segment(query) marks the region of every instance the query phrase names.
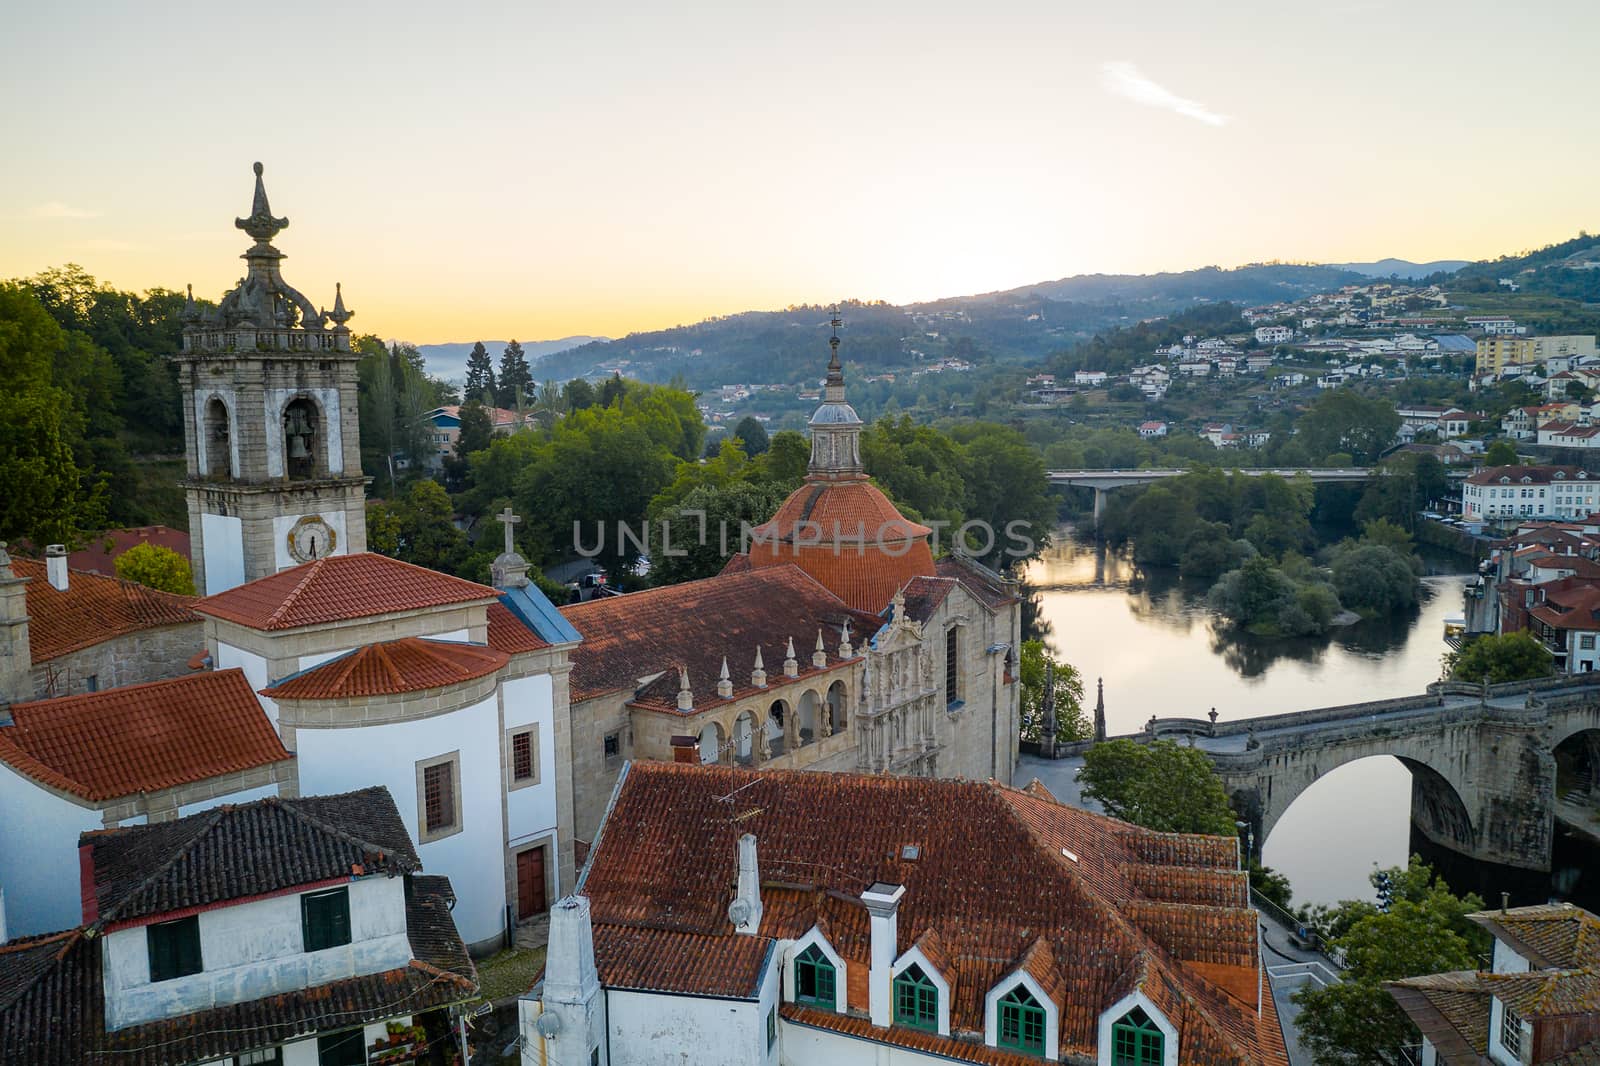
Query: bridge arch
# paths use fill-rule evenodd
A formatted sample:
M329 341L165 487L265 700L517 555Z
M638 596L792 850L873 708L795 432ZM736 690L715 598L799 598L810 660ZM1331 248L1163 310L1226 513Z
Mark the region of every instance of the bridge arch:
M1556 777L1556 796L1561 798L1576 792L1586 793L1590 800L1600 792L1600 726L1581 726L1557 741L1553 747Z
M1257 772L1240 777L1224 774L1236 811L1254 827L1257 855L1289 808L1310 789L1338 769L1369 758L1386 757L1396 759L1410 771L1411 787L1410 813L1412 822L1431 839L1464 853L1473 853L1480 832L1468 803L1461 793L1462 767L1450 765L1449 758L1441 759L1436 745L1431 746L1423 739L1369 737L1311 752L1289 751L1268 755Z

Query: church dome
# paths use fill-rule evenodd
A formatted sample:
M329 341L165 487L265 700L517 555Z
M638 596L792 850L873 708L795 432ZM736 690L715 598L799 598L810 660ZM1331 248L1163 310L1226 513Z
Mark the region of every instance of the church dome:
M859 443L862 421L845 399L842 370L838 358L837 315L835 319L826 395L810 422L813 440L812 458L806 481L787 498L771 519L754 530L747 559L752 567L795 564L854 609L879 613L898 590L914 577L936 573L929 540L932 529L906 519L880 489L871 483L861 465Z

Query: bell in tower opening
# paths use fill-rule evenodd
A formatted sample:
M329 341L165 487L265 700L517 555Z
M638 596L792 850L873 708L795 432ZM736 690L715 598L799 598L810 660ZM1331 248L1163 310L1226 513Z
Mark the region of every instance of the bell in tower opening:
M290 479L301 480L310 479L318 474L316 458L317 452L316 410L309 400L297 399L288 404L283 415L285 450L285 473Z
M181 317L184 324L182 350L175 354L183 390L191 553L197 587L209 595L330 554L365 552L365 479L361 471L358 411L357 362L348 323L353 316L337 283L331 307L321 307L285 279L282 268L286 256L272 242L290 223L272 212L258 162L249 214L233 223L253 241L243 251L246 275L212 306L188 293Z

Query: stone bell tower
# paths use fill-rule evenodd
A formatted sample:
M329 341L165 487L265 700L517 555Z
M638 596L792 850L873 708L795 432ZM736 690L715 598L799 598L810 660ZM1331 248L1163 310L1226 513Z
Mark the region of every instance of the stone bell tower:
M272 216L258 161L251 214L234 223L256 242L243 253L248 272L212 311L195 306L191 289L183 314L183 350L176 355L184 401L188 502L195 583L202 594L212 594L318 557L365 551L364 480L360 465L356 355L350 348L349 313L337 288L332 311L320 310L281 277L279 262L286 257L269 242L290 222Z

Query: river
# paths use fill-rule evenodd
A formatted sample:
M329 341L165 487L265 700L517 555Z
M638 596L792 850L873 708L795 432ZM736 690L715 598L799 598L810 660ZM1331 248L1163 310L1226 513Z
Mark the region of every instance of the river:
M1192 587L1167 574L1142 574L1126 556L1077 540L1069 529L1058 531L1053 546L1027 569L1028 584L1039 590L1040 617L1050 627L1046 640L1056 657L1073 665L1085 676L1086 704L1092 707L1097 679L1104 681L1108 732L1136 732L1152 716L1203 717L1214 707L1223 720L1417 694L1441 675L1444 618L1461 613L1465 563L1436 559L1423 583L1421 608L1405 616L1357 623L1320 639L1264 640L1230 633L1204 608L1205 586ZM1368 876L1374 867L1404 864L1410 847L1410 774L1396 759L1364 759L1332 771L1294 802L1265 841L1262 860L1289 877L1298 903L1372 897Z

